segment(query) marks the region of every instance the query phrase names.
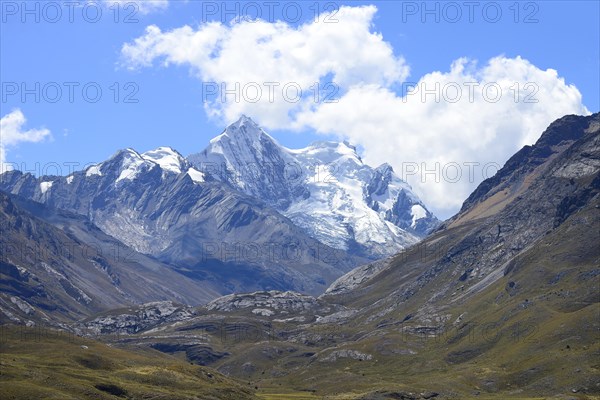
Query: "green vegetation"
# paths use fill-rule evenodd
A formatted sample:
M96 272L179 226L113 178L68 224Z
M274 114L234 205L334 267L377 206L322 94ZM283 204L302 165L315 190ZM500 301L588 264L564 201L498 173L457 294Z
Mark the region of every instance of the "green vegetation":
M14 399L113 399L117 398L134 399L219 399L255 399L253 391L242 387L237 383L208 368L191 365L159 352L147 349L135 349L135 352L116 348L101 342L85 339L54 331L3 326L0 339L0 392L3 400Z

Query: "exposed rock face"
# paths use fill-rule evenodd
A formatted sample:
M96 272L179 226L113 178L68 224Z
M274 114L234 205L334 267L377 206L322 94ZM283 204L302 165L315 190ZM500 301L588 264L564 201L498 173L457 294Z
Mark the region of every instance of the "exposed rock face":
M259 310L254 314L269 313L269 317L274 312L278 312L283 311L292 313L297 312L299 313L316 308L318 304L314 297L300 294L295 292L289 292L269 291L267 292L257 292L246 294L234 294L221 297L212 301L206 305L207 310L212 311L222 311L229 312L237 310L248 309Z
M162 323L173 323L190 319L193 315L193 309L168 301L147 303L135 308L119 313L108 313L83 322L77 326L79 333L87 335L116 334L132 334L150 329L153 327Z
M331 284L324 294L324 296L341 294L350 292L354 289L363 284L383 270L390 267L390 259L379 260L356 268L339 278Z
M319 361L324 362L334 362L341 358L345 358L362 361L366 360L370 360L373 358L372 355L360 352L360 351L344 349L345 350L337 350L333 351L326 356L320 359Z

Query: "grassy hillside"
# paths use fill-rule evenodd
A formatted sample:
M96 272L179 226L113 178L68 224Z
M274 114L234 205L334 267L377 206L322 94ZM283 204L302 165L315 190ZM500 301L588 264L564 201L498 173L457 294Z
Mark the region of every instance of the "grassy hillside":
M251 389L245 388L211 369L190 364L150 349L125 350L112 347L107 344L45 329L8 326L3 325L0 332L0 391L2 399L113 399L117 398L134 399L256 399Z

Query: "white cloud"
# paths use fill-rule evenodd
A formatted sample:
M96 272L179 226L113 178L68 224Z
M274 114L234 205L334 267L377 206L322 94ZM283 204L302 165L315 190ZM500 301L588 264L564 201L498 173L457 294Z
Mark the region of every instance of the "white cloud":
M322 105L316 109L298 115L294 125L311 127L319 132L343 137L363 147L365 161L375 164L387 161L421 194L425 202L440 215L446 217L457 211L464 200L483 179L492 175L513 154L524 145L533 143L550 122L566 114L586 114L590 112L581 104L581 94L574 86L565 84L555 70L541 70L522 58L496 57L480 68L464 59L455 61L448 72L433 72L422 77L411 95L401 97L383 86L365 85L352 87L339 103ZM439 103L431 93L423 99L424 88L440 94ZM500 87L502 95L495 101L494 87ZM455 99L456 86L462 88L462 95ZM469 84L473 89L473 99L469 98ZM483 88L489 83L485 96Z
M165 10L168 8L170 0L103 0L103 1L107 7L113 7L116 3L121 7L122 11L127 17L134 18L137 13L144 15Z
M341 7L336 16L338 23L326 25L323 18L295 27L279 21L272 23L243 21L226 25L216 22L201 25L196 29L186 26L163 33L157 26L149 26L144 35L122 46L122 60L128 68L150 67L159 59L164 67L172 64L189 67L196 77L204 82L225 82L230 89L237 82L241 87L252 82L298 82L306 93L312 83L328 77L339 86L339 102L316 104L310 95L295 103L286 100L276 92L274 102L266 95L268 89L263 85L263 97L253 103L243 96L236 102L232 96L203 103L208 114L229 123L243 113L250 115L268 129L310 129L347 139L363 148L366 161L374 165L384 162L392 164L397 172L409 181L434 212L443 217L450 216L482 179L490 175L523 145L533 143L547 125L555 119L569 113L588 114L576 87L569 85L553 69L541 70L523 58L496 57L481 65L464 58L455 60L446 72L436 71L425 75L416 82L417 90L402 98L400 84L406 85L409 68L380 34L372 32L375 6L360 7ZM437 102L434 93L422 97L425 89L438 94ZM458 171L462 177L454 179Z
M23 130L23 127L26 123L26 119L21 110L20 109L16 109L11 112L0 119L0 172L1 172L11 169L11 164L6 162L7 149L15 146L23 142L30 142L35 143L51 137L51 133L47 128Z
M287 123L289 114L314 105L312 84L329 77L342 88L361 83L388 85L401 82L408 74L408 68L402 58L394 56L392 47L379 34L371 32L372 19L377 9L373 6L359 7L341 7L335 15L336 23L327 23L325 17L294 27L280 21L272 23L260 20L252 22L244 20L225 25L219 22L212 22L200 25L197 30L187 25L164 33L155 25L148 27L144 35L122 46L123 63L130 68L147 67L160 59L165 66L172 64L189 66L197 77L205 83L205 89L214 82L226 84L229 90L238 84L242 95L237 103L233 95L229 95L224 104L218 96L208 98L207 111L225 120L234 120L242 113L255 116L266 128L275 128ZM284 100L283 87L287 84L298 84L305 96L298 103ZM288 99L297 97L292 86L288 86ZM259 84L261 93L256 102L243 100L255 100L257 96L254 83ZM272 86L273 98L269 96L270 90L268 82L276 82L279 86ZM245 86L249 91L243 96Z

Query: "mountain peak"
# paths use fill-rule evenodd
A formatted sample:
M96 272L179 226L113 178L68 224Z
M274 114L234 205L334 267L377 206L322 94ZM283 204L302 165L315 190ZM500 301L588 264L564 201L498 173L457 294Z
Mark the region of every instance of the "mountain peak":
M179 153L171 147L158 147L157 149L148 151L142 154L142 157L146 160L151 161L159 165L163 170L171 172L178 174L182 172L185 168L185 158Z
M243 125L258 127L258 124L253 120L249 117L244 114L242 114L237 121L229 125L235 125L239 127Z
M342 143L347 147L351 149L355 152L357 152L357 151L356 147L349 142L350 141L344 140Z
M559 145L563 143L580 139L585 134L586 130L594 121L599 121L600 113L597 113L583 117L576 115L567 115L552 122L542 134L534 146L539 147L547 147Z
M144 157L135 150L131 148L128 148L117 151L108 161L101 163L102 169L104 170L105 166L115 174L118 175L116 182L127 180L134 180L142 171L151 169L153 164L148 162Z
M394 171L393 168L388 162L382 164L376 168L376 171L380 172L383 175L390 175L395 172Z
M210 144L218 144L219 142L231 140L237 142L246 144L253 143L262 139L266 138L275 143L275 140L270 136L253 120L245 115L241 115L241 117L236 121L228 125L223 132L223 133L210 140Z
M109 160L114 160L124 158L132 158L130 157L137 158L142 158L140 154L135 150L132 148L128 148L124 149L121 149L116 152L111 156Z
M377 171L364 163L358 153L357 148L347 141L316 141L302 149L290 149L280 145L249 118L243 115L239 120L230 125L201 152L187 157L190 164L217 180L226 182L248 195L260 200L284 215L312 237L332 247L371 257L388 255L414 243L437 223L437 219L422 206L420 201L408 185L394 174L391 166L384 164Z
M224 133L228 134L232 134L236 135L240 133L254 134L258 135L264 132L256 122L246 115L242 115L237 121L227 126Z
M357 151L356 147L345 141L341 142L320 140L312 142L308 147L300 149L286 149L287 152L293 155L307 157L313 160L313 162L323 163L327 164L343 160L351 160L358 165L362 165L363 163L361 158Z
M88 169L86 175L97 175L101 174L101 170L112 171L117 176L116 183L125 180L134 180L142 174L158 167L161 171L179 174L188 168L187 160L173 148L164 146L146 152L141 154L132 148L123 149L118 151L108 160Z
M132 148L125 148L117 151L109 158L105 161L98 164L98 166L106 166L110 168L114 168L119 169L122 165L131 163L132 162L143 162L143 158L137 151Z
M600 125L600 112L587 116L567 115L552 122L546 129L533 146L525 146L513 155L496 174L480 183L479 185L464 202L459 214L453 217L456 221L473 217L466 217L471 211L474 216L476 204L479 213L486 208L479 205L498 193L503 193L503 203L494 200L494 207L489 207L490 211L498 212L511 201L525 189L520 184L526 176L532 177L536 169L544 168L559 154L563 152L565 148L584 137L589 132L593 132L595 126Z

